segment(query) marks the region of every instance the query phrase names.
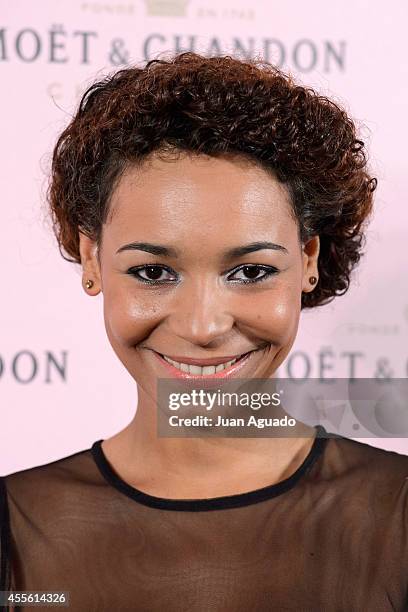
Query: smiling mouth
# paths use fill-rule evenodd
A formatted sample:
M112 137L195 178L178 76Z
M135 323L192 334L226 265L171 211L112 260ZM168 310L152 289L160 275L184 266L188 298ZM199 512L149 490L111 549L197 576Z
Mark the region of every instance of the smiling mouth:
M229 369L234 365L244 360L250 354L260 349L254 349L254 350L244 353L234 359L216 364L201 366L196 364L186 363L181 361L177 361L163 354L157 353L162 359L178 370L188 375L199 376L210 376L224 371Z

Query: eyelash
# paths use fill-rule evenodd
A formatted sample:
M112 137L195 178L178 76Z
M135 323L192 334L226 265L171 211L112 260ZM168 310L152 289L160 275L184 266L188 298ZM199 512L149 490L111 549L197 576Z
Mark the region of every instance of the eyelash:
M259 268L260 271L264 271L265 273L262 277L252 280L248 279L231 281L234 283L241 284L253 284L262 282L272 276L277 274L279 270L273 266L267 266L259 264L244 264L232 270L230 274L233 274L246 268ZM131 275L144 284L153 285L165 285L174 282L170 280L159 280L147 279L140 276L138 272L147 268L159 268L172 274L174 272L165 266L157 264L151 264L130 268L127 272L127 274Z

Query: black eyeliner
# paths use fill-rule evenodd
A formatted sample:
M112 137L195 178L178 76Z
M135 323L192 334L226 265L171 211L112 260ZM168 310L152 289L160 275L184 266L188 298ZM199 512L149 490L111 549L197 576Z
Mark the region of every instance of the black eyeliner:
M231 275L245 268L251 268L256 267L265 272L265 274L261 277L256 279L236 280L230 281L236 284L256 284L268 279L280 272L276 267L259 264L242 264L227 274ZM152 267L155 268L159 268L177 276L176 272L170 268L161 264L144 264L146 265L134 266L128 269L126 273L127 274L136 278L145 285L161 285L172 284L176 281L166 280L159 281L161 280L146 279L138 275L137 272L146 268Z

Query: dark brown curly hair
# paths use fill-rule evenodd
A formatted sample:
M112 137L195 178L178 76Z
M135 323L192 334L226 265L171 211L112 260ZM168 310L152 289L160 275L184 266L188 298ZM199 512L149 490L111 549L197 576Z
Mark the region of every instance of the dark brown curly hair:
M107 220L110 197L118 180L130 164L140 164L154 151L185 151L211 155L238 154L272 171L288 187L302 242L316 234L320 235L319 282L311 293L302 293L302 309L325 304L348 290L351 272L360 259L364 227L372 208L373 192L378 182L367 173L367 159L363 142L357 138L356 126L344 110L326 97L318 95L313 89L296 84L292 78L275 67L258 59L243 61L230 57L206 57L190 52L183 52L169 59L153 59L144 66L123 69L89 87L83 96L76 115L60 136L54 149L48 198L54 230L62 256L69 261L80 263L79 229L101 245L102 226Z

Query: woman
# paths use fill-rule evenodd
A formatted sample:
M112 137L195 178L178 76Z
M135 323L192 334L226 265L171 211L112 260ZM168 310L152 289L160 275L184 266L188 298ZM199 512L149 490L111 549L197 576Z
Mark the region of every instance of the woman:
M158 437L156 381L164 378L198 382L206 380L272 379L293 346L302 309L321 306L347 290L351 271L359 261L365 224L371 211L376 181L367 174L365 150L346 111L267 64L183 53L169 60L153 60L143 68L127 68L89 88L70 124L61 135L54 151L49 200L60 251L66 259L82 265L84 290L91 296L103 293L105 327L113 349L138 386L137 414L125 429L87 449L48 464L11 474L3 479L2 558L3 590L11 579L16 590L69 592L70 610L213 611L282 610L329 611L406 610L408 578L406 525L408 458L298 423L290 435L259 438L229 437Z

